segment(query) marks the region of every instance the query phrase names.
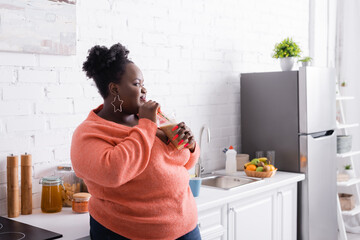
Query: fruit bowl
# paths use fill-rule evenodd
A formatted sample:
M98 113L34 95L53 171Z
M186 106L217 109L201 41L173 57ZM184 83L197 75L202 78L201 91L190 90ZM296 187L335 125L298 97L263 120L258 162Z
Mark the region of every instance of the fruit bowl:
M266 172L259 172L246 170L246 169L244 170L247 176L251 177L264 178L269 178L275 175L275 174L277 170L277 167L275 170Z

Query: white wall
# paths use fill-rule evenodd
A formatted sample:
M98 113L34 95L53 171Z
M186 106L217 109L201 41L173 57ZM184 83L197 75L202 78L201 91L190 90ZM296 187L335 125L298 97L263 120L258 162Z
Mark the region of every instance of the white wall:
M341 94L345 96L355 96L354 100L343 101L346 123L360 123L360 81L359 77L360 61L358 54L360 51L359 41L360 35L360 18L359 14L360 8L360 2L356 0L350 0L346 1L338 1L338 22L339 20L338 37L337 62L339 81L342 82L346 82L346 87L341 87L340 90ZM359 214L351 217L343 216L347 232L360 233L360 219ZM360 151L360 128L358 127L347 129L347 134L352 135L352 151ZM360 177L360 155L355 155L353 158L357 177ZM345 165L351 163L350 158L346 158L342 159L338 159L338 168L341 173ZM356 188L340 188L338 192L342 192L356 194ZM357 204L358 204L360 200L355 197ZM357 184L357 188L359 189L359 184Z
M354 0L342 2L340 8L342 12L339 17L340 17L341 25L339 34L341 34L338 50L338 64L339 78L340 82L346 82L346 87L341 87L340 90L341 94L345 96L354 96L355 100L343 101L346 122L350 124L353 123L360 123L360 84L358 71L360 66L360 61L358 55L360 51L360 47L358 43L358 40L360 36L360 17L358 13L360 9L360 2ZM356 151L360 151L360 128L358 127L347 129L348 133L353 136L352 150ZM360 166L359 162L360 156L357 155L353 157L357 172L357 176L360 176ZM348 159L342 159L339 166L343 166L347 163L349 163Z
M345 112L345 117L348 123L360 123L360 80L359 75L360 61L358 54L360 51L359 41L360 35L360 17L358 13L360 9L360 2L354 0L349 1L345 1L341 3L342 13L340 16L341 23L340 35L341 33L341 42L339 45L339 64L338 69L340 82L346 82L346 87L341 87L340 90L342 95L347 96L354 96L356 99L349 101L343 101L343 104ZM360 128L348 128L349 134L353 135L353 150L359 151L360 146ZM360 159L360 156L354 156L355 159ZM360 164L358 164L358 169L360 169ZM358 174L360 174L359 170Z
M110 46L118 41L129 48L131 58L143 71L149 99L157 100L168 112L175 112L178 120L186 122L192 129L198 141L200 128L204 124L209 124L212 135L211 144L203 147L207 171L224 167L223 154L221 150L231 144L240 150L240 92L239 75L243 72L280 70L278 62L270 57L275 43L290 35L299 45L308 56L308 27L309 1L285 0L269 1L265 0L247 1L186 0L168 1L123 0L117 1L79 0L77 4L77 30L78 36L76 56L57 56L0 52L0 59L0 194L0 215L6 214L6 156L12 153L18 155L28 152L33 155L34 171L33 189L34 207L39 207L41 186L37 183L40 177L52 174L56 165L70 161L69 153L71 136L74 129L87 115L90 110L102 102L91 80L87 80L80 70L89 48L96 44Z

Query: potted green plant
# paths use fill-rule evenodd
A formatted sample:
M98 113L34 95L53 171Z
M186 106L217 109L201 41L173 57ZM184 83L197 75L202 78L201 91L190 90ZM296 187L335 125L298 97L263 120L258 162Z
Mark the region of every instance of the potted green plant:
M281 42L280 43L276 43L273 52L273 58L277 58L280 59L280 65L282 70L285 71L291 71L292 68L294 64L294 58L300 56L301 49L299 47L292 39L288 37Z
M355 178L355 173L353 169L352 168L351 164L348 164L344 166L344 173L348 175L350 179L351 178Z
M312 60L312 58L308 56L307 56L305 57L304 57L298 60L298 62L301 62L303 67L309 66L309 65Z

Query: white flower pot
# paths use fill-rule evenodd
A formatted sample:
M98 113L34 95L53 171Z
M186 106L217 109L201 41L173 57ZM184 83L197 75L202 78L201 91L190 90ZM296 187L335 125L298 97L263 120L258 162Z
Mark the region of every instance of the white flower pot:
M293 67L294 63L294 57L288 57L284 58L280 58L280 64L282 71L291 71Z
M352 169L348 170L344 169L344 173L348 175L350 179L353 178L355 178L355 171Z
M302 67L310 66L310 63L308 62L302 62Z

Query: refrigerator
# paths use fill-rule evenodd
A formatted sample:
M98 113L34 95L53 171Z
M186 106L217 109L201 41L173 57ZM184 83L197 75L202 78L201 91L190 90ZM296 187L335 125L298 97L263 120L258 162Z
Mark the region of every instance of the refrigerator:
M330 68L300 67L298 71L247 73L241 74L240 84L241 100L241 151L250 155L250 159L254 158L257 151L275 150L275 165L279 171L285 171L305 174L305 180L298 184L297 240L337 240L337 204L336 199L337 195L336 180L336 139L335 133L336 123L336 109L335 70Z

